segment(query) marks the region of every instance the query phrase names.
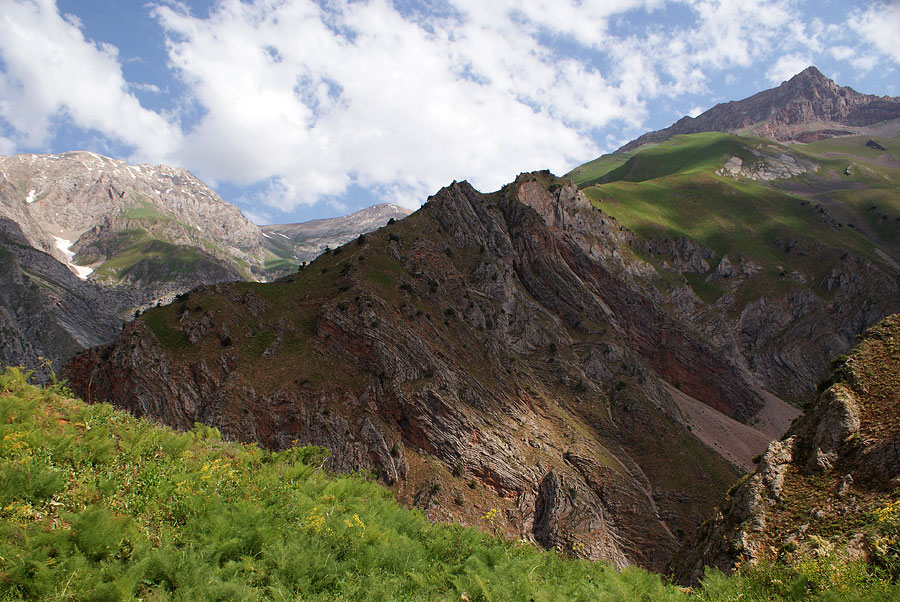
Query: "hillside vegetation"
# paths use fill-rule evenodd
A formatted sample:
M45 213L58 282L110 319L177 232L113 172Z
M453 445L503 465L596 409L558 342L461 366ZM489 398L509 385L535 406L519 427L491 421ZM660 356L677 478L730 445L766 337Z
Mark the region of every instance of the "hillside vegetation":
M631 153L604 156L567 173L594 203L643 238L687 236L721 254L738 252L771 263L774 239L802 232L820 244L849 250L880 264L885 260L872 250L877 245L899 252L900 198L896 184L900 177L900 141L880 138L877 143L884 151L874 150L868 137L853 137L787 147L771 141L718 133L704 133L676 137L659 145L649 145ZM739 157L746 164L764 160L759 150L769 153L776 152L814 162L815 170L792 178L769 182L730 177L717 172L730 157Z
M26 373L11 367L0 374L0 587L0 599L111 600L716 600L837 599L808 587L809 577L795 569L752 569L742 577L709 573L704 589L690 596L642 569L617 571L604 564L564 558L567 554L541 551L527 543L502 540L470 528L429 524L421 515L398 507L389 491L360 475L328 476L319 467L327 451L309 446L276 453L222 440L215 429L201 426L182 434L102 405L85 405L57 384L43 389L28 384ZM839 599L888 599L900 589L873 578L859 581ZM483 520L485 531L492 528L490 512ZM813 558L804 570L818 569Z

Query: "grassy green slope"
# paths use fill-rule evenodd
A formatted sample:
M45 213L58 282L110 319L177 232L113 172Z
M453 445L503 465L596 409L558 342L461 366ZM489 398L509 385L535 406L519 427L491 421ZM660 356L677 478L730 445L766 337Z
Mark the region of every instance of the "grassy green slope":
M324 449L297 448L283 452L268 452L251 445L223 442L215 429L200 426L190 433L179 433L102 405L86 405L58 386L42 389L28 384L26 374L9 367L0 376L0 599L96 600L688 600L686 594L639 569L618 572L604 564L568 559L521 542L504 541L467 527L429 524L421 514L399 508L388 490L360 476L329 476L318 468ZM769 568L727 578L712 572L694 600L818 600L808 576L820 569L813 558L805 572ZM891 585L864 578L840 599L889 599Z
M783 277L783 272L797 271L813 275L816 281L830 269L834 259L821 252L801 257L784 254L775 242L799 238L835 250L847 250L881 264L886 261L876 248L900 252L900 163L900 141L879 139L889 151L885 153L866 146L866 137L826 141L812 145L786 147L784 151L803 155L821 166L818 173L799 176L791 187L720 176L714 173L732 155L753 161L752 147L760 144L773 145L771 141L714 133L676 137L660 145L640 149L617 167L610 160L602 164L609 171L595 169L579 184L592 202L644 239L686 236L715 251L717 257L740 254L764 268L748 285L747 296L787 291L798 284ZM716 299L716 293L697 282L698 294L707 299ZM838 224L831 224L819 217L819 204L832 214Z
M226 271L225 263L201 252L196 246L174 244L158 238L145 229L135 229L116 233L112 239L107 241L109 257L95 270L97 277L117 281L130 276L153 282L170 280L174 277L187 277L199 271L208 270ZM235 264L235 269L245 273L246 265Z
M522 543L505 542L477 531L456 526L431 526L421 515L398 507L389 491L359 476L330 477L317 468L323 449L303 447L275 454L249 445L222 442L213 428L201 427L183 435L102 405L88 406L55 388L43 390L26 384L24 374L12 368L0 375L0 516L0 597L6 599L357 600L496 600L561 599L600 600L677 599L679 592L643 570L618 572L602 564L568 560Z

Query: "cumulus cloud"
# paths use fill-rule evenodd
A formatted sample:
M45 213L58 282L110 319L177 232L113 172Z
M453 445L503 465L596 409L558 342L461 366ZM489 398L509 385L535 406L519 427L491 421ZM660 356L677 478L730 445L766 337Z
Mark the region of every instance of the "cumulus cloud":
M769 81L774 84L779 84L789 79L806 68L813 64L810 56L802 54L788 54L780 57L771 68L767 71L766 76Z
M52 123L64 116L83 129L95 129L134 148L138 157L162 158L178 142L179 131L160 115L142 107L124 80L115 47L85 40L77 18L60 16L54 0L3 0L0 16L0 57L5 68L0 74L0 116L12 130L10 137L19 147L43 148L53 135Z
M592 140L577 128L596 127L628 112L600 74L572 61L558 64L534 51L533 38L511 26L499 31L472 17L465 6L458 15L430 20L427 27L405 17L385 2L336 3L325 9L310 1L280 4L226 1L206 20L164 6L156 12L170 37L170 58L207 114L186 137L180 153L205 177L247 183L276 178L265 201L286 210L293 204L341 194L352 182L364 187L385 186L400 196L420 195L454 178L472 177L477 185L491 189L510 179L515 170L548 167L563 171L574 162L598 151Z
M898 44L898 32L900 32L900 4L896 0L891 2L880 2L871 6L864 11L853 15L849 22L850 27L855 31L867 42L876 48L879 52L888 57L896 64L900 64L900 44Z
M444 0L440 2L393 2L389 0L218 0L198 16L183 3L159 0L150 11L166 38L170 74L181 81L170 88L184 91L171 115L143 108L133 91L169 96L169 86L125 81L117 49L85 38L77 20L60 15L53 0L0 0L4 10L0 18L0 118L1 150L14 141L20 146L39 147L52 138L55 125L65 120L131 146L137 158L183 165L212 184L228 182L258 189L256 216L323 200L335 207L349 190L359 186L374 196L413 207L450 179L470 179L479 189L494 189L522 170L549 168L560 173L620 144L624 135L642 129L654 100L707 93L711 75L775 61L766 75L777 84L812 63L811 57L826 51L831 29L816 19L799 19L797 0L540 0ZM868 11L856 15L856 30L869 32L874 25ZM849 45L830 49L832 56L862 62L861 54L847 55Z
M696 22L665 33L654 28L626 37L610 34L610 19L628 14L652 13L666 4L661 0L512 1L452 0L441 13L404 11L387 1L318 3L304 0L282 3L222 0L208 16L198 17L177 6L158 6L155 14L169 37L170 61L206 114L186 137L177 155L207 179L273 183L261 199L281 209L340 195L352 184L391 194L394 201L412 205L452 178L470 178L479 188L492 189L511 179L515 171L547 167L560 172L599 153L592 134L616 121L636 129L646 117L646 102L654 97L704 91L707 69L746 65L769 47L790 15L782 0L766 0L750 8L727 0L684 0ZM565 54L548 40L567 39L581 49L601 53L610 59L603 72L583 55Z

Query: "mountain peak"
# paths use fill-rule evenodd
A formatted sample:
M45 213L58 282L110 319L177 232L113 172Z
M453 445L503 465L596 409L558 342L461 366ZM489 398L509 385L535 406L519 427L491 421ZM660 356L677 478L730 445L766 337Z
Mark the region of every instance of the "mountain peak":
M788 80L790 82L796 82L817 81L833 83L834 82L822 74L820 70L815 66L811 65Z
M871 126L900 117L900 97L881 97L860 93L849 87L842 87L821 73L817 67L811 65L777 87L762 91L745 99L719 104L693 119L684 118L667 128L645 134L615 152L628 152L648 143L662 142L676 135L706 132L746 133L782 142L811 142L823 138L874 133ZM885 133L892 136L896 129Z
M815 66L810 66L805 69L780 85L776 90L790 90L800 92L808 90L817 90L820 94L824 91L826 95L839 95L843 90L845 94L863 96L851 88L838 86L835 82L827 77Z

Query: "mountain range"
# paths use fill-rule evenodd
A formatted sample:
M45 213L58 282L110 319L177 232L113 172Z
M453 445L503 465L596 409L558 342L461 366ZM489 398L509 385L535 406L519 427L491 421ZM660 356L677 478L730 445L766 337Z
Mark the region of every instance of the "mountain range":
M5 252L8 281L0 311L4 336L0 351L0 362L13 365L21 364L43 373L47 369L39 358L45 358L58 367L78 350L110 340L128 317L200 285L235 280L267 280L296 270L301 261L309 261L329 245L335 246L409 212L394 205L383 204L343 217L306 224L258 227L186 170L163 166L133 165L89 152L69 152L57 155L23 155L0 158L0 246Z
M234 439L280 450L308 442L330 449L329 470L369 471L393 488L396 498L438 520L476 524L488 514L498 532L593 559L674 571L688 583L706 563L729 568L789 533L768 529L765 543L747 543L759 516L777 516L784 494L771 474L858 474L861 459L896 450L894 431L877 430L879 438L845 450L843 441L865 431L840 417L854 413L842 400L849 385L860 400L874 387L848 367L841 388L828 380L833 357L851 350L859 335L900 309L900 99L872 97L839 87L812 67L778 87L678 122L558 177L546 172L525 173L496 192L482 193L465 182L452 182L410 216L360 215L366 234L340 223L274 226L254 230L196 187L185 171L98 162L94 170L120 170L98 185L96 222L56 219L80 185L59 177L60 193L2 170L22 221L8 217L22 294L38 290L27 246L53 255L56 238L75 241L72 258L56 253L54 262L92 267L104 293L157 281L171 303L145 309L113 337L108 328L81 342L109 341L76 354L63 370L73 390L87 401L104 401L184 430L205 423ZM178 183L187 213L175 215L159 187L140 188L136 174ZM325 250L315 260L295 266L308 244ZM879 479L891 484L899 467L887 459ZM740 489L731 485L758 462L758 472ZM211 238L203 211L223 222ZM745 505L763 489L775 503ZM884 502L886 485L870 497L872 509ZM799 529L778 518L777 529ZM189 248L194 263L178 263ZM184 274L197 275L190 291Z

